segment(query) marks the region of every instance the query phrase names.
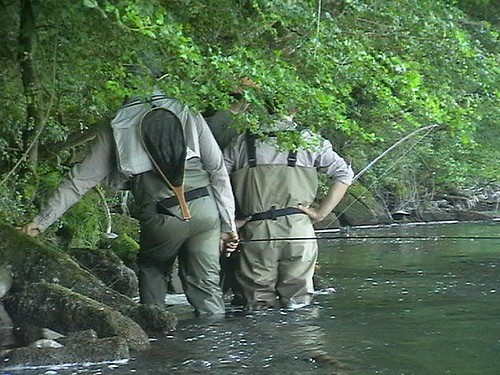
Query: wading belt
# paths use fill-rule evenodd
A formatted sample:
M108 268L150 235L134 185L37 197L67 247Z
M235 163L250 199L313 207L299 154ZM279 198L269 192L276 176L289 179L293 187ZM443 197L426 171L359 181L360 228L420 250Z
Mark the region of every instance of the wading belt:
M176 196L171 196L173 197L166 198L156 203L157 212L163 214L171 215L172 214L168 209L173 207L179 205L179 202ZM187 202L203 197L208 196L209 194L207 187L201 187L185 192L185 198L186 202Z
M305 213L297 208L291 207L280 209L276 209L274 205L269 211L262 212L253 214L250 220L248 221L267 220L276 220L278 216L279 217L284 216L296 214L305 214Z

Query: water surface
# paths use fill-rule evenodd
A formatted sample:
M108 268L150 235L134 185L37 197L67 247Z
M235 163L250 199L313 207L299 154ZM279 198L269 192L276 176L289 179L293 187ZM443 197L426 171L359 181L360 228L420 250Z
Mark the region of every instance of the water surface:
M320 274L336 289L335 293L317 294L313 307L297 311L270 311L247 315L237 310L229 312L225 319L192 319L190 306L180 300L172 307L180 316L178 331L153 341L151 349L125 364L80 366L63 369L43 369L20 372L24 374L146 374L150 375L211 373L219 375L248 374L274 374L281 375L304 374L437 374L477 374L484 375L500 373L500 239L457 239L453 237L500 236L500 222L435 225L412 225L371 229L356 229L349 232L350 239L320 240ZM382 236L387 238L353 240L352 236ZM407 236L425 237L430 239L411 238Z

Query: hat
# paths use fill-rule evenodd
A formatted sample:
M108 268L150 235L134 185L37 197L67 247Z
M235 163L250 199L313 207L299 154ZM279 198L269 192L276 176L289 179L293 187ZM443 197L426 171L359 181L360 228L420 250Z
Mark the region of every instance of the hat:
M263 124L260 129L264 132L287 131L294 130L297 128L297 124L293 121L293 117L291 116L283 116L276 120L275 120L268 124Z

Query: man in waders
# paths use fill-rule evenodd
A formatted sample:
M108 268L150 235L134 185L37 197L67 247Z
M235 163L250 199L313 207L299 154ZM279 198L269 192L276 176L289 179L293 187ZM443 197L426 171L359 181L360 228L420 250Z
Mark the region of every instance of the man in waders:
M241 214L248 218L248 222L242 227L240 234L243 244L240 257L240 270L237 276L242 288L245 308L252 309L273 307L296 308L310 305L313 294L313 277L318 250L313 224L324 219L335 207L344 195L353 178L353 172L350 166L333 150L330 142L307 130L301 132L302 138L315 145L308 149L300 149L295 152L283 152L278 148L275 131L293 131L297 125L289 118L283 118L266 129L268 137L262 140L252 134L240 134L224 152L225 163L231 178L236 199L237 208ZM330 189L318 208L309 207L315 198L318 185L318 172L326 174L330 180Z
M234 219L234 201L228 175L224 165L222 153L202 116L194 114L177 100L166 97L162 92L156 91L145 101L133 97L118 111L109 127L103 128L98 134L86 158L72 169L68 177L53 194L39 215L21 229L25 233L34 237L42 232L61 216L89 190L103 181L117 188L125 182L130 186L138 207L137 217L141 225L140 243L141 247L138 258L140 303L164 307L167 288L165 281L165 273L179 257L179 273L186 296L198 315L224 313L225 309L220 286L219 242L221 238L234 248L238 239ZM159 108L167 111L173 121L171 125L182 125L181 139L169 140L174 144L185 144L181 159L183 173L181 180L185 193L178 196L158 168L157 160L152 160L153 151L162 151L161 143L156 145L158 150L148 150L142 138L141 126L148 113ZM163 138L153 135L149 137L154 141ZM192 217L184 221L186 212ZM187 205L181 208L183 201Z
M235 120L234 116L243 113L249 108L250 104L245 100L243 91L245 87L256 87L254 82L246 78L242 83L242 87L229 94L234 100L231 104L229 110L218 110L205 117L205 119L221 150L224 150L239 133L236 129L232 126ZM242 305L243 299L241 289L236 277L237 270L239 269L239 251L241 245L236 250L230 253L222 252L221 261L221 287L224 296L230 296L232 293L231 304L237 306ZM238 219L237 222L237 227L242 224Z

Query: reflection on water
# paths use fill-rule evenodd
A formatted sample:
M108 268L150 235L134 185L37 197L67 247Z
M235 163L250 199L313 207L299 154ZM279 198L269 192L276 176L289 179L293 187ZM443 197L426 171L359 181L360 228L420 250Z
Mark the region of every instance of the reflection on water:
M437 235L451 237L447 240L431 241L413 241L409 239L371 242L367 241L340 241L327 247L332 252L328 254L328 274L337 286L337 293L334 297L335 303L325 307L335 311L335 319L323 327L325 331L338 333L336 339L325 344L330 350L350 356L350 364L357 369L356 373L409 374L497 374L500 367L500 321L498 317L500 306L500 297L497 293L500 277L499 260L500 240L453 240L453 236L500 236L498 223L489 225L461 224L445 226L394 228L387 230L385 234Z
M471 240L450 238L456 236L500 236L500 223L396 227L356 230L351 233L363 236L378 235L401 237L375 240L361 239L321 241L320 274L326 277L336 289L335 293L316 295L314 307L298 311L269 311L248 315L232 310L225 319L211 320L191 318L191 309L186 303L178 303L172 307L181 317L178 331L171 335L157 338L147 352L122 365L78 367L63 370L28 372L22 374L194 374L199 373L228 374L326 374L497 374L500 368L500 259L500 240ZM433 237L444 236L449 238L427 240L406 238L408 235Z

